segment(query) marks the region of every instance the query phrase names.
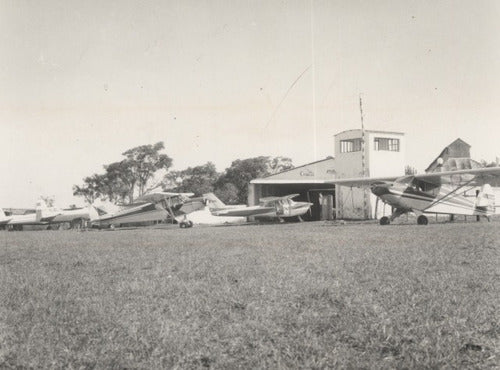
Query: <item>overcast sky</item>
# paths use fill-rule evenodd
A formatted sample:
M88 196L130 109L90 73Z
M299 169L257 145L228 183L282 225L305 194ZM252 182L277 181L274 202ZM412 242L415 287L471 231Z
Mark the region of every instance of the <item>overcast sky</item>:
M500 153L499 139L500 95L500 30L498 24L500 5L499 1L268 1L112 1L14 1L0 0L0 144L2 149L0 207L32 207L40 195L56 196L56 205L83 204L82 200L72 198L72 187L88 175L102 171L102 165L120 159L123 151L135 146L163 141L178 170L212 161L220 172L234 160L261 155L291 156L296 166L334 154L333 134L360 126L359 95L363 98L365 128L406 132L407 162L422 172L443 147L459 137L472 145L472 158L494 160Z

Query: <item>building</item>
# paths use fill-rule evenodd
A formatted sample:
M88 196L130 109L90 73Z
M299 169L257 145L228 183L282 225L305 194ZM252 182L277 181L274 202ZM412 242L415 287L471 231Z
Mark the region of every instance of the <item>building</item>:
M308 201L314 204L307 218L312 220L329 219L332 213L336 218L351 219L361 219L376 218L382 215L391 213L378 202L376 197L367 189L336 186L330 183L333 180L343 178L394 176L404 176L405 162L405 142L404 133L356 129L345 131L335 135L335 156L263 178L252 180L249 186L248 205L257 205L260 198L272 195L278 196L295 193L299 194L297 200Z
M426 173L468 169L481 168L482 166L479 162L472 160L470 154L470 145L458 137L457 139L443 149L441 153L437 156L425 170Z
M359 129L341 132L335 135L335 149L336 169L338 178L380 177L403 176L405 172L405 161L406 145L404 133L372 130L364 130L364 137L365 147L362 151L363 132ZM336 186L336 213L338 218L347 219L363 219L378 218L391 212L383 206L376 196L372 194L368 188L351 188L343 186Z
M312 202L311 213L305 215L303 219L310 220L316 220L328 218L325 214L321 215L322 205L320 198L330 199L331 203L331 211L333 211L335 195L335 186L327 182L336 178L335 169L335 159L329 156L328 158L301 166L259 179L252 180L249 185L248 202L249 206L258 204L260 198L271 196L282 196L295 193L300 194L293 200ZM325 198L328 196L332 198Z
M437 172L472 169L495 165L495 163L491 164L481 163L472 159L471 160L470 150L471 146L460 138L458 138L443 149L440 153L425 170L426 173ZM495 178L491 178L489 183L493 188L496 195L497 203L500 201L500 180ZM496 166L499 165L497 161ZM500 209L498 211L500 214Z

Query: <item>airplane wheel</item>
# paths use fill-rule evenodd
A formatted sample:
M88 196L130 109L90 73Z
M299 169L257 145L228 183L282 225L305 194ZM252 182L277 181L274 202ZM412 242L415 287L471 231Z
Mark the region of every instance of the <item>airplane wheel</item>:
M379 220L380 225L386 225L390 224L390 221L388 217L385 216L383 217Z
M417 224L420 225L427 225L428 223L428 218L426 216L422 215L420 215L417 219Z
M193 227L193 222L191 221L187 221L188 225L189 228Z
M187 226L188 225L184 222L180 222L179 225L180 228L186 228Z

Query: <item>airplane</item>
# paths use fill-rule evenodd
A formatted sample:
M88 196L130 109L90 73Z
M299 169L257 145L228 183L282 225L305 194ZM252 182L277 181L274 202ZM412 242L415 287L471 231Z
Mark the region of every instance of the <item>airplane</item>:
M277 218L282 222L284 218L297 217L301 222L302 220L301 216L308 212L313 203L305 202L298 202L291 200L300 194L294 194L278 197L279 196L260 198L259 202L260 204L255 206L237 205L226 205L212 193L208 193L203 195L206 200L212 215L217 216L240 217L246 217L251 216Z
M35 213L30 213L22 215L16 215L6 216L2 210L0 213L0 226L6 227L12 230L21 231L23 230L24 226L47 226L47 229L51 229L53 224L59 224L67 222L74 226L76 222L80 222L83 220L90 219L94 211L93 207L72 209L62 209L55 207L48 207L44 200L41 199L37 201Z
M10 230L21 231L23 230L24 226L39 226L48 225L52 215L52 212L50 216L46 213L45 213L48 208L43 200L40 199L36 205L36 213L28 213L20 215L14 215L6 216L2 209L1 211L2 219L0 223L3 227L1 228L6 228ZM42 220L42 212L44 215L46 219Z
M125 224L150 222L161 220L176 220L181 228L189 228L193 226L193 222L187 219L187 214L205 208L205 202L203 198L191 198L195 193L182 193L156 192L141 196L132 203L127 205L122 205L118 211L110 213L106 212L100 208L95 206L97 213L91 220L91 224L95 227L100 228L114 228Z
M500 179L500 167L492 167L429 173L396 177L364 178L341 179L332 181L328 183L345 186L355 187L369 186L372 193L385 203L393 207L394 211L390 217L384 216L379 221L380 225L388 225L396 218L408 212L414 212L417 216L417 224L422 225L428 225L428 218L423 214L448 214L486 216L489 221L491 215L495 214L495 197L489 182Z
M4 230L7 226L7 223L11 220L12 216L7 216L3 210L3 209L0 208L0 230Z

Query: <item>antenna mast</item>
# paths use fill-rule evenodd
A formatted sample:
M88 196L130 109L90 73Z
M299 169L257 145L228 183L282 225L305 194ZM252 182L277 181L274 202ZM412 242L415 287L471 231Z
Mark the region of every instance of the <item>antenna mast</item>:
M361 150L362 178L367 176L366 166L365 133L363 118L362 98L360 93L359 104L360 102L361 125ZM363 187L363 209L364 217L369 219L368 210L368 200L369 202L368 196L367 189Z
M366 170L365 172L366 167L365 158L365 134L363 118L362 99L360 94L359 102L360 106L361 122L361 139L362 169L362 177L366 177Z

